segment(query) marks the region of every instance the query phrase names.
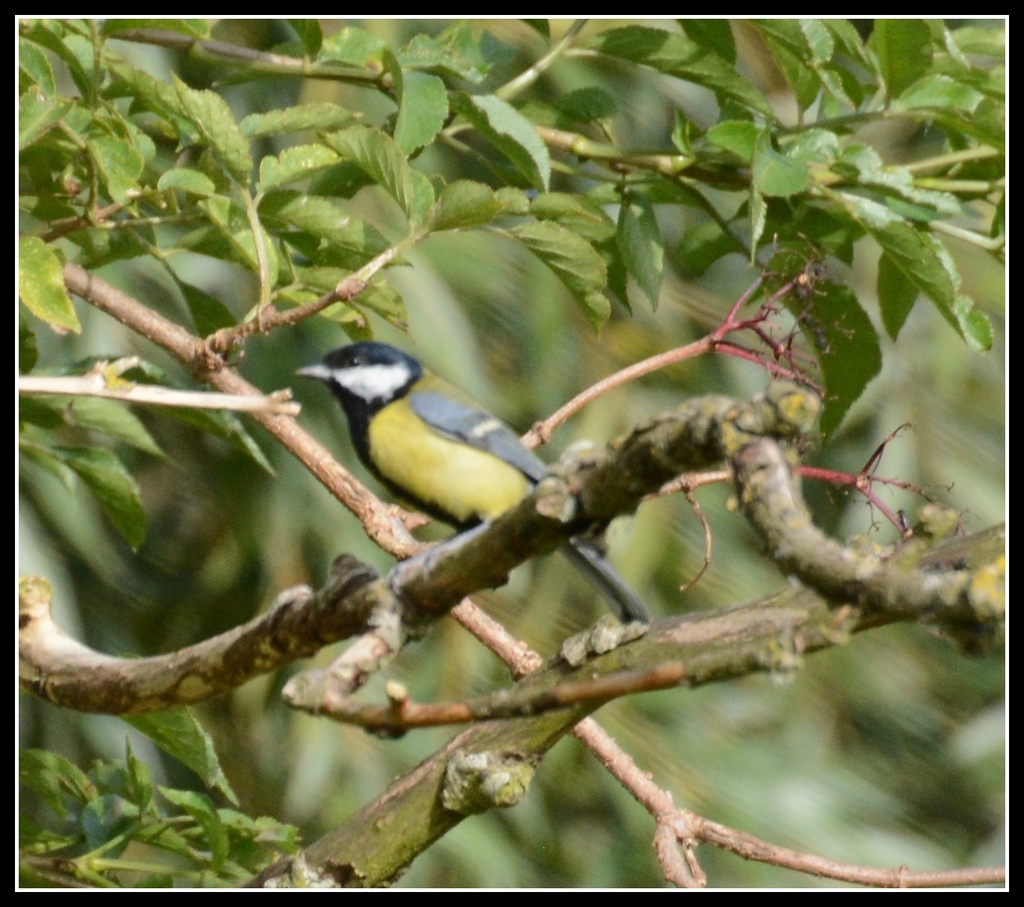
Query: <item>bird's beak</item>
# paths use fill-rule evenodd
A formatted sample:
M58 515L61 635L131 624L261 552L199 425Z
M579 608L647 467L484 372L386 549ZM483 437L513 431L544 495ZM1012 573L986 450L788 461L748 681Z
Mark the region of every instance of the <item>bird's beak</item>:
M312 365L301 368L296 372L297 375L323 381L329 380L331 376L331 370L321 363Z

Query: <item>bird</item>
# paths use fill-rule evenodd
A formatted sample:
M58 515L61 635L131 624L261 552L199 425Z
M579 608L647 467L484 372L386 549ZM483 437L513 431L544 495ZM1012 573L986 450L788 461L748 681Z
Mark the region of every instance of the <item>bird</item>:
M507 425L481 408L469 395L423 367L417 359L392 345L373 341L361 341L329 350L320 362L297 370L298 375L324 382L345 411L353 444L361 463L396 496L435 518L464 530L497 517L524 499L543 476L546 468ZM650 622L647 608L608 562L593 539L576 535L561 547L561 553L599 590L624 622Z

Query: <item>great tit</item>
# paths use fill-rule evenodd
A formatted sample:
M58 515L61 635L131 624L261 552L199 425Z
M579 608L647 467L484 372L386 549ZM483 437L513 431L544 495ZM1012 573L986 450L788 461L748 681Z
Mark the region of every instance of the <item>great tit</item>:
M379 342L360 342L330 350L320 363L300 369L297 374L325 382L345 410L354 447L363 464L392 492L430 515L463 529L496 517L526 497L545 472L544 464L522 445L512 430L476 405L466 394L424 369L416 359L393 347ZM649 622L647 610L591 541L575 536L560 550L602 592L623 620Z

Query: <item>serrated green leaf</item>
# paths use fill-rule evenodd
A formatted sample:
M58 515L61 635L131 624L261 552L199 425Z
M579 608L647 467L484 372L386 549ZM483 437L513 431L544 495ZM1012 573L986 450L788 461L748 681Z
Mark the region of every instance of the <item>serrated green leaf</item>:
M950 109L973 113L984 99L982 93L967 85L941 73L930 73L911 85L895 100L894 105L900 109L909 109L922 108L946 111Z
M448 101L446 88L442 80L436 76L427 73L403 70L395 55L385 50L384 57L385 66L392 77L393 86L399 109L393 136L398 147L404 154L409 154L429 144L439 132L448 116Z
M484 184L468 180L458 180L445 187L439 196L430 220L431 229L437 231L459 229L467 229L488 223L501 213L504 207L489 187Z
M607 284L607 267L601 255L588 243L576 234L556 223L549 221L526 223L510 232L552 270L569 290L596 330L603 325L610 313L610 305L602 293Z
M873 62L867 53L860 35L856 28L849 20L840 18L830 18L819 20L824 27L830 31L844 52L856 63L868 70L873 70Z
M44 97L52 96L57 92L52 68L48 59L38 46L32 42L19 37L18 58L19 69L32 84L38 86Z
M30 91L19 97L18 140L20 152L25 150L63 119L73 107L73 102L64 100L42 97L38 92Z
M994 341L992 322L985 313L975 308L973 301L968 297L959 295L954 309L964 337L977 352L984 352L990 350Z
M284 150L278 157L270 156L265 157L260 161L258 191L265 192L283 185L308 178L338 163L339 157L335 151L322 145L312 144L292 147Z
M767 197L789 197L802 191L806 188L809 178L807 166L803 163L773 149L770 133L766 129L757 137L752 162L753 183L759 193Z
M730 64L734 64L736 60L736 51L735 40L728 19L706 18L698 19L679 19L678 23L685 35L695 43L707 48Z
M835 51L835 41L832 33L820 19L802 18L799 22L799 26L814 61L818 63L828 63L832 58Z
M685 35L641 26L628 26L599 33L589 44L599 52L649 66L661 72L699 84L713 91L719 98L732 100L749 109L771 118L773 114L767 100L730 62Z
M955 264L948 252L931 234L913 227L903 222L891 222L882 227L868 226L868 230L883 249L894 268L934 302L942 315L963 338L974 344L990 343L991 329L986 327L987 319L975 310L973 302L960 292L960 276Z
M211 739L187 708L176 708L148 714L123 716L123 721L152 740L159 748L195 772L209 789L219 791L231 802L237 805L238 801L221 767Z
M555 192L537 194L530 202L529 213L540 220L555 220L589 242L596 245L614 239L617 228L616 223L609 217L600 201L586 196ZM609 205L618 202L617 197L609 200Z
M133 549L141 544L145 536L147 521L137 484L118 458L108 450L89 447L61 447L52 449L92 492L103 511Z
M399 205L408 217L412 218L416 210L415 187L411 170L405 157L392 139L380 131L366 126L357 125L325 137L327 145L358 166L371 180L386 190Z
M31 312L60 334L67 331L79 333L81 326L63 282L61 260L39 237L24 236L19 238L19 296Z
M881 369L881 353L877 337L870 320L858 303L855 295L848 287L826 282L818 285L811 312L814 318L812 337L816 345L824 340L824 347L816 349L825 384L824 405L820 426L822 433L827 437L837 429L851 406L860 396L870 381Z
M799 21L794 19L782 19L766 20L756 19L751 22L765 40L775 61L790 87L801 111L806 110L818 98L820 82L812 62L812 55L806 34Z
M127 141L111 136L100 136L89 141L87 145L98 170L107 186L111 198L122 205L128 205L139 193L138 179L142 172L144 164L142 157Z
M460 94L452 96L452 106L512 162L532 187L546 190L549 184L551 164L547 148L541 140L532 124L508 103L493 95L472 96Z
M284 228L297 228L320 240L325 240L360 257L360 265L389 248L390 244L375 228L363 222L355 220L348 216L347 210L325 198L299 193L279 191L264 197L260 207L260 214L267 227L284 235ZM296 237L289 237L289 241L296 242Z
M350 123L354 117L351 112L335 104L326 102L295 105L281 110L250 114L241 121L240 127L244 135L252 138L311 130L322 132L339 129Z
M650 302L653 310L657 308L663 270L664 249L660 231L653 209L646 197L638 194L627 196L620 210L616 241L624 262L629 273Z
M494 190L495 197L502 203L506 213L510 216L524 216L530 212L530 202L528 196L523 190L510 186L506 186Z
M473 34L471 26L464 21L450 27L436 37L418 34L396 56L404 69L436 70L477 84L484 79L495 62L494 56L487 53L486 33L478 40Z
M203 143L211 149L227 172L242 186L248 186L253 166L248 144L226 102L220 96L209 90L194 90L175 76L173 76L176 93L183 114L196 129Z
M157 187L160 191L177 190L201 197L208 197L214 194L216 190L214 183L202 172L189 168L179 167L164 172L158 180Z
M928 27L922 20L878 18L875 22L872 34L868 40L868 47L874 51L878 60L880 74L890 99L896 98L907 88L926 74L932 63L933 45Z

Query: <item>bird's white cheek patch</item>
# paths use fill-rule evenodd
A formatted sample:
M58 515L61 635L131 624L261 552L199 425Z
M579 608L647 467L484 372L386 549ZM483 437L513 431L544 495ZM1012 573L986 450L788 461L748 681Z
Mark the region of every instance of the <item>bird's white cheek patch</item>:
M388 399L409 381L410 375L408 367L402 364L382 364L378 365L364 365L352 368L335 370L334 378L340 385L359 397L371 403L375 401Z

